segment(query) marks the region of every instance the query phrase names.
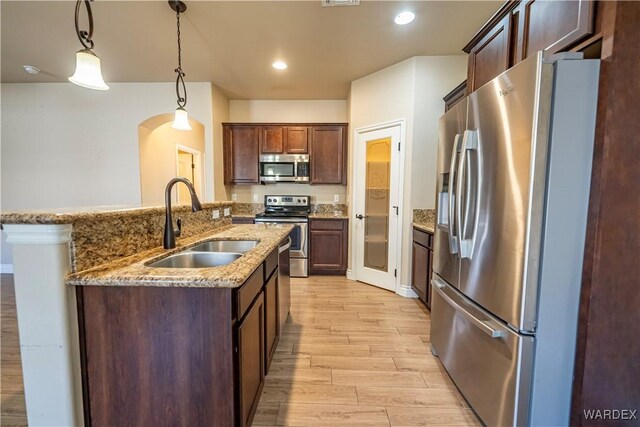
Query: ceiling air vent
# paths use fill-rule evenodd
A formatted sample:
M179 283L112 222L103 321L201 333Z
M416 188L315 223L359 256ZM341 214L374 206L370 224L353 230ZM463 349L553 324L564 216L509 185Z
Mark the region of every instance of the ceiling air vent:
M339 6L356 6L360 4L360 0L321 0L321 2L322 6L326 7Z

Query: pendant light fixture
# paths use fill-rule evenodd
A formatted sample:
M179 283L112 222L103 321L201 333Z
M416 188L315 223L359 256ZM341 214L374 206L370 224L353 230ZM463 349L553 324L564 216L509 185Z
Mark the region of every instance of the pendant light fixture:
M82 87L97 90L108 90L109 86L105 83L101 73L101 66L99 57L93 51L94 43L92 39L93 31L93 18L90 3L91 0L77 0L75 11L75 27L77 36L84 48L76 53L76 66L74 74L68 78L69 81ZM79 17L81 6L84 1L86 9L89 23L89 31L80 30L79 23Z
M176 11L177 25L177 37L178 59L178 67L174 70L177 74L176 85L176 89L177 103L178 107L175 111L174 121L172 127L179 130L192 130L189 121L188 114L185 108L187 100L186 86L184 80L185 74L182 69L181 62L180 13L186 12L187 7L184 2L177 0L169 0L169 4L172 10ZM182 89L184 96L181 95L180 89Z

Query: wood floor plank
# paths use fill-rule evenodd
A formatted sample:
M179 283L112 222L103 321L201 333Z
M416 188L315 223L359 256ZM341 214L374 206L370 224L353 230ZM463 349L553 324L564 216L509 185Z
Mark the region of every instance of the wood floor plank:
M384 335L388 334L393 335L400 335L395 327L382 327L378 325L371 325L362 326L348 325L339 325L331 326L331 332L340 334L361 333L365 333L369 335Z
M277 425L282 426L338 426L342 425L357 426L388 426L389 422L385 408L381 406L332 405L288 404L281 404L277 420Z
M398 344L413 345L415 346L424 344L419 336L409 335L389 335L381 338L380 335L373 335L357 333L348 333L348 342L352 344L357 344L378 345L382 343L387 344Z
M394 357L393 360L399 371L415 371L419 372L423 371L436 370L440 368L440 364L435 356L419 357L413 355L409 357Z
M463 408L417 408L395 407L387 407L387 412L392 426L481 426L477 419L469 409Z
M285 384L289 383L302 384L319 384L332 385L332 370L327 368L311 368L297 367L293 369L289 366L280 366L273 362L270 368L266 380L269 384Z
M419 372L382 371L346 370L333 369L331 374L332 378L332 384L337 385L371 386L388 387L397 387L400 385L407 388L423 388L427 385Z
M265 384L261 398L266 402L295 403L336 404L334 405L358 405L358 401L355 386L349 386L318 385L314 384L287 384L279 385Z
M305 354L296 354L276 353L272 362L272 366L285 367L290 369L303 368L307 368L311 367L311 355Z
M298 344L320 344L324 345L341 344L350 344L349 335L326 334L316 335L301 333L303 334L283 334L280 338L280 342Z
M421 342L420 344L409 345L392 343L373 344L369 346L372 357L416 357L420 356L427 357L433 357L431 354L430 349L427 345Z
M252 424L252 425L257 426L274 426L276 425L279 409L281 404L278 402L265 402L261 400L256 411Z
M355 357L333 356L322 356L312 355L311 360L311 367L322 367L334 369L360 370L377 371L397 371L396 366L392 358Z
M357 386L358 400L361 405L373 405L415 407L430 407L463 408L462 403L454 391L449 389L437 389L421 388L381 387L377 387Z
M372 356L368 345L358 344L310 344L304 343L302 344L295 344L293 348L293 353L303 353L315 355L337 356L360 357Z

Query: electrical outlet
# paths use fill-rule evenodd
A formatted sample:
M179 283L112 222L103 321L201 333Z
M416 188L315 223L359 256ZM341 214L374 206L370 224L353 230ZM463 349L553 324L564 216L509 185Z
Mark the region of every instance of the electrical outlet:
M334 197L334 202L336 202L336 203L340 201L340 198L338 194L335 194Z
M232 201L237 201L237 195L236 193L232 193Z
M257 202L259 201L259 197L258 194L253 194L253 202Z
M231 214L231 209L229 208L225 208L224 211L224 216L230 216Z
M220 217L220 211L218 210L213 210L212 213L212 218L215 219L219 219Z

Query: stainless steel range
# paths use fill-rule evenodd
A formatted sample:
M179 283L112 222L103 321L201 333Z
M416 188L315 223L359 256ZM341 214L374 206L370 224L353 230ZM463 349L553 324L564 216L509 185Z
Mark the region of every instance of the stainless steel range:
M265 210L264 214L256 214L255 223L272 224L292 224L294 228L290 235L291 240L290 255L290 277L308 277L308 217L310 210L310 196L287 196L267 195L264 200Z

